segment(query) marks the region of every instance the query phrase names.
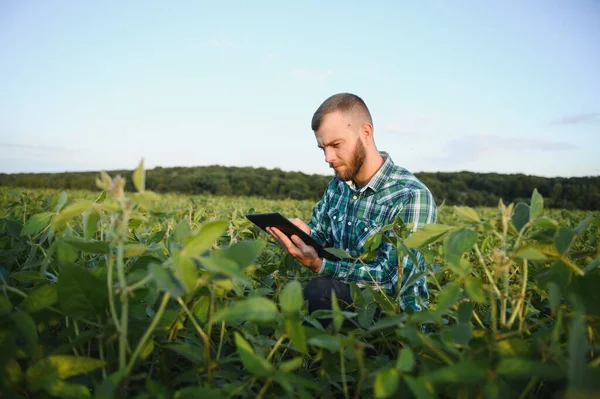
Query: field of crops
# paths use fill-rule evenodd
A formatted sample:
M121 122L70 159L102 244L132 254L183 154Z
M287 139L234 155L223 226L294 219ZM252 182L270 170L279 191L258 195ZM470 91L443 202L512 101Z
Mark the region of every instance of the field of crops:
M353 307L344 312L335 301L331 310L308 315L301 289L314 274L296 263L275 242L244 218L245 213L279 211L288 216L308 220L314 203L306 201L272 201L259 198L160 196L144 190L144 171L139 167L131 178L139 192L125 193L121 177L98 176L99 192L0 189L0 397L195 398L257 397L348 398L416 397L420 398L591 397L600 391L600 212L543 210L543 199L535 190L529 203L501 204L496 208L439 207L438 223L407 237L407 228L399 220L368 240L369 251L355 261L359 264L373 254L381 240L393 241L400 253L411 255L419 249L432 264L427 276L431 296L428 310L417 313L401 312L397 300L371 288L352 287ZM319 318L333 319L325 330ZM404 292L418 274L400 288Z

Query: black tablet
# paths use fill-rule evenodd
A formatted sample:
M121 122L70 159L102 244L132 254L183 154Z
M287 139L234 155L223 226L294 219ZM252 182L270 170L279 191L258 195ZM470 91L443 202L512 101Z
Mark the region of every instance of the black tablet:
M277 212L270 213L250 214L245 215L247 218L266 232L266 227L276 227L287 236L291 239L291 235L296 235L308 245L312 246L320 257L332 260L339 260L341 259L325 250L323 246L306 233L287 218Z

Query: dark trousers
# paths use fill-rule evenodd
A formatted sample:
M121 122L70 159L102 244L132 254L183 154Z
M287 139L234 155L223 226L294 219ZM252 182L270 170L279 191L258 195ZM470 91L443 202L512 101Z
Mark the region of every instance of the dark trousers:
M304 298L308 301L309 313L312 313L317 310L331 310L332 293L334 291L341 309L345 310L352 302L351 294L349 285L344 283L337 279L329 277L320 277L310 280L304 289Z

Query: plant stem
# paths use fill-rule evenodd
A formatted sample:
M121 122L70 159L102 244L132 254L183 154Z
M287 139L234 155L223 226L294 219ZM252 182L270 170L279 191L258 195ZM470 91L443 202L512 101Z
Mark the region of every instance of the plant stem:
M222 321L221 323L220 338L216 356L216 361L218 362L220 358L221 351L224 337L225 329L225 321Z
M128 295L126 291L126 283L124 271L124 248L123 237L120 237L117 249L117 269L120 285L121 292L120 296L121 304L121 329L119 339L119 362L120 368L126 367L127 362L126 355L128 344L127 338L128 330Z
M118 320L113 294L113 266L112 253L107 254L107 266L108 270L107 279L108 297L109 301L109 307L112 319L116 329L121 334L121 329L120 324Z
M343 346L340 350L340 361L341 375L343 387L344 397L345 399L349 399L348 388L346 380L345 369L345 365L343 353L344 349Z
M207 369L208 377L209 384L212 384L212 371L210 351L210 338L203 330L200 325L196 321L194 316L189 309L183 300L178 296L177 301L183 309L192 323L194 327L200 336L203 342L203 358L204 364Z
M268 361L270 360L283 341L286 337L286 334L282 334L270 352L266 359Z
M476 243L474 247L475 250L479 260L485 273L488 278L489 281L498 297L500 298L502 295L499 289L496 284L494 279L491 274L486 265L480 250L477 243Z
M161 303L159 308L154 316L150 325L147 329L142 338L139 342L127 366L126 373L129 374L135 362L141 351L153 332L161 318L165 310L171 295L167 292L165 292Z
M261 399L262 397L266 392L271 383L273 378L271 377L269 377L263 386L257 397L257 399Z

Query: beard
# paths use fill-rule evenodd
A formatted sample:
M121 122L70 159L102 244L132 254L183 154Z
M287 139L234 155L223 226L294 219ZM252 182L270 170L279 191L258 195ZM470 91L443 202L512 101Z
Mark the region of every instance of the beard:
M364 146L361 140L357 138L357 143L353 152L351 161L347 168L346 172L340 173L336 171L335 172L336 177L343 181L348 181L353 180L360 170L363 165L364 161L366 157L366 151Z

